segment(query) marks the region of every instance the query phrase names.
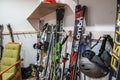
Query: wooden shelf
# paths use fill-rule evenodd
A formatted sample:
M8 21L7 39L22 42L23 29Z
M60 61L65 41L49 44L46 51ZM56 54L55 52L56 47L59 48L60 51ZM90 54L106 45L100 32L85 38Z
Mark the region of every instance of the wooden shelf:
M55 11L57 8L66 6L66 4L60 3L51 3L41 2L39 5L27 19L31 24L33 27L34 28L36 29L34 30L38 30L39 25L38 22L39 24L39 19Z
M49 3L41 2L40 4L33 12L28 18L28 19L32 18L36 18L34 19L39 18L40 18L45 16L49 14L50 13L54 12L57 8L62 7L63 7L67 4L57 3Z

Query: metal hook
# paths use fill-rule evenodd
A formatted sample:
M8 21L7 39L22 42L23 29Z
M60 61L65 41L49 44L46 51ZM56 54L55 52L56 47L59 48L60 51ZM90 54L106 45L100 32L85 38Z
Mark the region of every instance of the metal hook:
M23 33L23 34L26 39L26 36L24 32Z
M29 34L32 38L34 36L29 32Z
M20 39L18 35L17 33L16 35L18 39L19 41Z

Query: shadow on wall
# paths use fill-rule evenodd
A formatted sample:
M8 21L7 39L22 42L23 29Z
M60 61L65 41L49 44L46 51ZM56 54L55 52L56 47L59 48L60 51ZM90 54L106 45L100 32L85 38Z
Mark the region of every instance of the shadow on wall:
M64 21L63 26L73 26L74 24L74 13L69 6L68 4L65 8L65 12L64 17L63 21L64 19L63 23ZM43 20L45 21L46 24L46 22L50 24L56 24L56 12L54 12L40 19Z
M115 20L116 16L115 17L116 13L116 6L117 0L79 0L79 4L84 5L86 5L88 7L86 17L87 15L86 20L88 26L105 25L111 25L115 24ZM75 0L74 1L77 5L77 0Z
M65 11L64 22L64 26L74 26L75 18L75 12L73 12L69 5L65 8Z

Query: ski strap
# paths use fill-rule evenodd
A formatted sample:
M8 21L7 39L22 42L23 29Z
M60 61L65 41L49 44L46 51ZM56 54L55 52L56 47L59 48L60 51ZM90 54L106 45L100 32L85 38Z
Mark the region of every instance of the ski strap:
M48 23L46 23L43 27L42 32L48 27Z
M112 41L108 43L112 43L113 42L111 36L109 35L104 35L103 38L104 38L102 42L101 48L100 48L98 56L100 57L103 53L105 51L106 43L107 41ZM110 44L112 48L113 45ZM109 40L109 39L110 39L111 40Z

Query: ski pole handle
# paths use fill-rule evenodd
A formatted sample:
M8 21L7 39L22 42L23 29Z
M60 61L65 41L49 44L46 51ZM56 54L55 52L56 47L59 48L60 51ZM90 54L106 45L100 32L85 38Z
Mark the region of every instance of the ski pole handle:
M63 45L66 41L68 38L68 34L63 40L61 45Z
M8 24L7 27L9 31L10 35L11 41L14 42L14 39L12 29L10 24Z
M46 28L47 28L48 24L47 22L43 27L42 33Z
M88 7L84 6L82 8L82 17L84 17L86 13L85 13L87 8Z

